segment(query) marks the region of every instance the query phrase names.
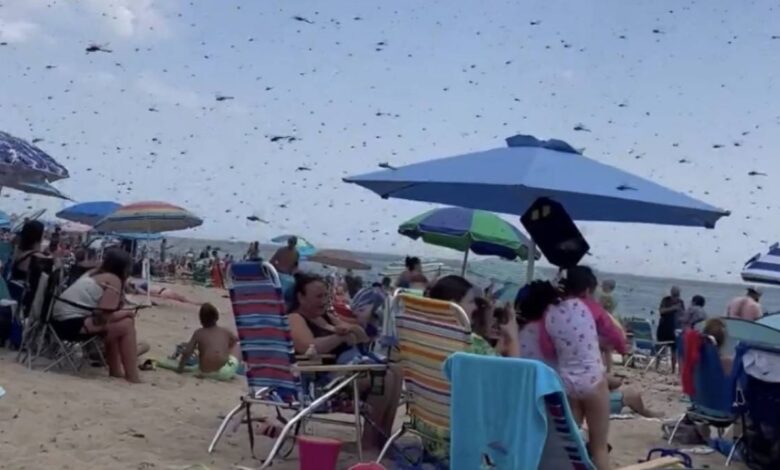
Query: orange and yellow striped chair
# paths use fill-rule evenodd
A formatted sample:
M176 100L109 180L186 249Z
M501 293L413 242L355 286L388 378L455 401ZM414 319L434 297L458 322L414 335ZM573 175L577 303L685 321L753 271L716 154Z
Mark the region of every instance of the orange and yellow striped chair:
M402 293L395 297L392 312L397 312L396 327L407 397L409 421L389 439L378 459L379 462L395 440L408 431L422 438L427 455L441 461L447 461L449 454L450 417L450 385L442 370L445 360L453 353L466 351L471 343L471 330L469 318L460 306L453 303Z

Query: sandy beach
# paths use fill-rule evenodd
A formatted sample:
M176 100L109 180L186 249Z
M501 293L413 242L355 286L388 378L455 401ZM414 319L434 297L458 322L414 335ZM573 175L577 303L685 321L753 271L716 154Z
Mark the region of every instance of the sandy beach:
M219 417L233 406L244 389L244 382L239 378L231 383L222 383L178 375L170 371L160 370L141 373L144 384L130 385L121 380L109 379L104 370L86 366L78 377L66 372L30 371L15 363L13 353L4 349L0 355L0 383L7 391L0 404L0 469L59 469L66 470L109 469L231 469L240 466L257 467L258 463L250 458L248 442L243 427L233 434L227 434L214 454L207 454L206 448L219 423ZM186 340L198 325L196 307L161 300L159 306L142 312L137 323L139 339L152 345L149 357L166 356L176 343ZM612 421L610 434L614 467L635 463L652 447L664 447L659 422L637 419ZM627 375L631 383L640 387L651 407L673 416L685 409L679 389L671 375L659 375L652 372L642 376L636 371L618 368L619 373ZM219 323L232 328L233 321L224 291L177 285L169 287L195 300L213 302L223 312ZM725 458L716 454L695 457L697 468L724 469ZM316 433L354 442L352 432L316 425ZM353 444L347 444L341 456L341 469L357 462ZM298 462L294 453L288 461L276 464L272 467L284 470L298 469ZM270 439L259 438L258 455L270 448ZM729 468L743 468L738 463Z

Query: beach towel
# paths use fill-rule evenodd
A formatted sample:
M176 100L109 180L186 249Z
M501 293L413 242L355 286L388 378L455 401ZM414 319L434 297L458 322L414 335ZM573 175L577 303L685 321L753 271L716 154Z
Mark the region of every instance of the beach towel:
M539 468L548 430L545 396L557 392L562 394L563 388L557 375L552 369L540 362L521 359L480 356L464 353L455 353L446 361L443 369L451 384L452 392L450 412L451 428L450 459L452 470L474 470L488 464L500 469L532 470Z
M216 380L221 381L230 381L235 377L240 365L238 359L231 355L226 363L218 371L207 373L200 372L198 364L185 366L184 371L186 373L194 374L196 377ZM179 359L166 358L155 362L159 368L177 371L179 364Z
M694 374L695 368L700 359L702 335L697 330L691 329L687 329L683 334L683 357L681 374L682 390L688 396L695 396L695 385Z

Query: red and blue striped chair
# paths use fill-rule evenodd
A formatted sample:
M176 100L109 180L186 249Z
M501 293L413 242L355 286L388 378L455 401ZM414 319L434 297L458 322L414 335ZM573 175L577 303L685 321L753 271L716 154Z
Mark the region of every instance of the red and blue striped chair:
M294 448L294 438L300 431L305 420L312 419L311 415L327 406L328 402L352 385L354 396L358 396L357 379L366 372L380 370L384 365L303 365L296 362L280 279L274 267L268 263L254 262L243 262L232 265L226 277L242 354L249 392L240 397L240 403L225 416L207 450L212 452L232 420L241 414L242 421L247 423L251 449L253 457L255 439L252 414L252 405L260 405L273 408L279 421L284 425L267 457L260 468L267 468L278 454L285 458ZM340 374L320 396L310 397L302 388L300 374L331 372ZM358 438L358 449L360 454L361 409L358 401L354 400L355 421L350 423L340 422L355 428Z

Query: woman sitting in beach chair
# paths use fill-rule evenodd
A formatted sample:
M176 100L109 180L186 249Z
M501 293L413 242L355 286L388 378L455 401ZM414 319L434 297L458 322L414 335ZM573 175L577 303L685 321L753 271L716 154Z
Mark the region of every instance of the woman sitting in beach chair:
M54 304L52 314L52 326L59 337L66 341L92 335L100 335L104 337L109 373L113 377L123 377L129 382L140 383L137 361L137 349L135 323L136 310L121 310L123 287L129 273L131 263L128 253L118 248L113 248L105 251L101 266L79 278L75 283L66 289Z
M487 329L481 327L489 322L487 318L488 314L484 309L478 308L474 287L470 282L461 276L449 275L439 279L429 290L428 297L439 300L454 302L461 306L471 320L477 315L476 327L472 330L471 343L468 352L483 355L501 355L519 357L519 345L517 335L518 329L514 312L510 311L503 316L505 320L499 327L499 336L494 348L490 343L489 335Z
M369 340L364 330L358 325L348 324L327 313L328 299L328 291L326 283L321 277L297 272L294 291L295 297L288 319L295 352L300 355L334 355L338 364L346 364L362 355L356 346ZM401 375L391 366L384 377L384 394L365 397L370 409L370 419L376 427L366 425L362 438L363 446L370 448L382 448L385 440L391 433L401 393ZM371 387L371 382L367 380L360 384L361 392L366 393Z
M702 332L704 335L710 337L715 343L718 349L718 353L724 373L727 377L731 374L733 366L734 358L727 354L724 347L727 339L727 328L724 322L717 318L707 319L704 325Z

